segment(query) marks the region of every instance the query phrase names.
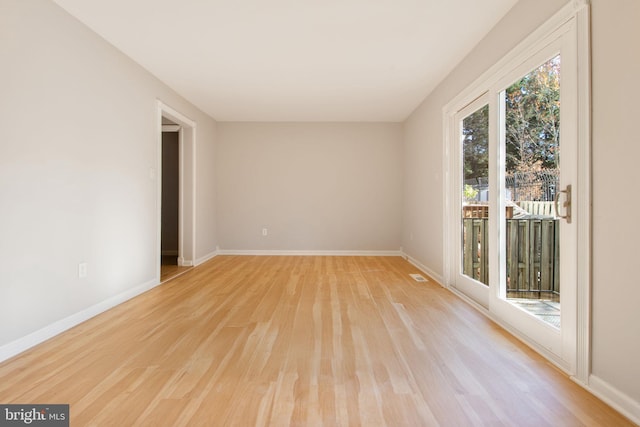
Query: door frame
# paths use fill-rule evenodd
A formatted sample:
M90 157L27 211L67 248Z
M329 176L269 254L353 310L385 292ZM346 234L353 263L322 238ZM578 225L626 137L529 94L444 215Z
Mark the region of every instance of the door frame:
M163 116L180 126L179 137L179 180L178 247L178 266L193 266L195 261L196 235L195 231L196 219L196 199L195 195L196 181L195 167L196 145L196 122L161 101L157 100L156 104L157 110L157 143L156 147L157 213L156 270L159 281L161 268L162 202L162 120Z
M444 286L473 304L480 310L568 374L577 382L587 385L590 372L591 302L591 107L590 84L589 5L587 0L577 0L567 4L459 94L443 108L443 168L444 172L443 189L444 198L443 211ZM455 180L452 174L457 173L456 164L459 160L453 158L452 144L458 143L457 126L454 119L457 113L490 90L504 77L505 71L513 69L556 39L560 33L567 30L567 25L575 38L576 84L577 99L574 106L577 119L575 130L577 137L577 182L574 190L577 203L574 208L577 231L576 263L575 318L577 326L574 347L576 352L570 360L564 360L501 320L488 309L451 286L455 264L454 251L460 250L454 238L459 222L459 212L453 210L455 205L453 198L456 190L453 186ZM497 123L495 108L490 104L490 121Z

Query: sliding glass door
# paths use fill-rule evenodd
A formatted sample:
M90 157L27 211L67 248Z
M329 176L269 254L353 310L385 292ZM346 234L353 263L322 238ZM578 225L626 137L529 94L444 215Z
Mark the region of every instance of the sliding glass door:
M449 222L449 284L486 309L497 319L512 328L568 370L572 370L575 359L576 335L577 231L574 219L577 213L576 196L578 149L576 125L577 107L576 61L572 33L566 28L546 44L517 61L478 96L449 116L451 140L448 208Z

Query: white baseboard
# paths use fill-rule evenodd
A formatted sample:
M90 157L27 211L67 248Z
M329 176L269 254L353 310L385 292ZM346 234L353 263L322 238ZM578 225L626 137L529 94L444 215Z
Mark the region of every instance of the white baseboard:
M607 382L600 378L592 374L589 377L589 385L585 388L599 398L635 423L640 425L640 402L636 401Z
M426 274L439 284L444 287L444 280L441 275L436 273L432 270L414 258L404 253L400 255L402 256L413 265Z
M216 250L204 256L199 258L194 262L194 266L197 266L202 264L217 256L219 253L220 252Z
M127 291L107 299L63 319L57 321L45 327L0 347L0 362L15 356L87 320L110 309L159 285L159 278L154 279Z
M331 250L235 250L224 249L218 251L218 255L244 255L267 256L401 256L402 254L399 250L381 251L372 250L372 251Z
M182 266L189 267L194 266L194 262L191 260L186 260L182 257L179 257L177 261L178 262L178 266Z

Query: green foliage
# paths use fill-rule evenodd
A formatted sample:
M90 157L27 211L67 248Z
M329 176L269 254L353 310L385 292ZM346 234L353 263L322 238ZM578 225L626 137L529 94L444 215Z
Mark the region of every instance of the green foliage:
M505 95L506 115L506 172L527 172L545 169L555 169L558 165L560 126L560 57L558 56L546 62L528 74L508 88Z
M559 162L560 113L560 55L539 66L506 89L505 94L506 171L508 175L517 172L531 172L544 170L557 169ZM484 106L463 120L464 180L488 176L488 106Z
M467 184L464 185L464 190L463 194L465 201L470 201L475 199L478 193L478 190L474 189L471 185Z
M488 125L489 121L488 117L489 111L488 104L467 117L463 121L463 144L464 166L464 174L465 180L473 178L484 177L488 177Z

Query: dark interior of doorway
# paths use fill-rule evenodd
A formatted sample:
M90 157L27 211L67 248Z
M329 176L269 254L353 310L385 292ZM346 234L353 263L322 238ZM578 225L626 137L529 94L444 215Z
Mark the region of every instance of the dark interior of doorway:
M192 267L180 266L178 260L180 255L179 251L180 231L179 225L180 159L180 129L178 125L163 117L163 128L171 129L162 132L162 149L161 216L161 260L160 283L165 282L182 274Z
M161 233L161 265L178 265L179 247L179 147L179 131L166 132L162 131L162 168Z

